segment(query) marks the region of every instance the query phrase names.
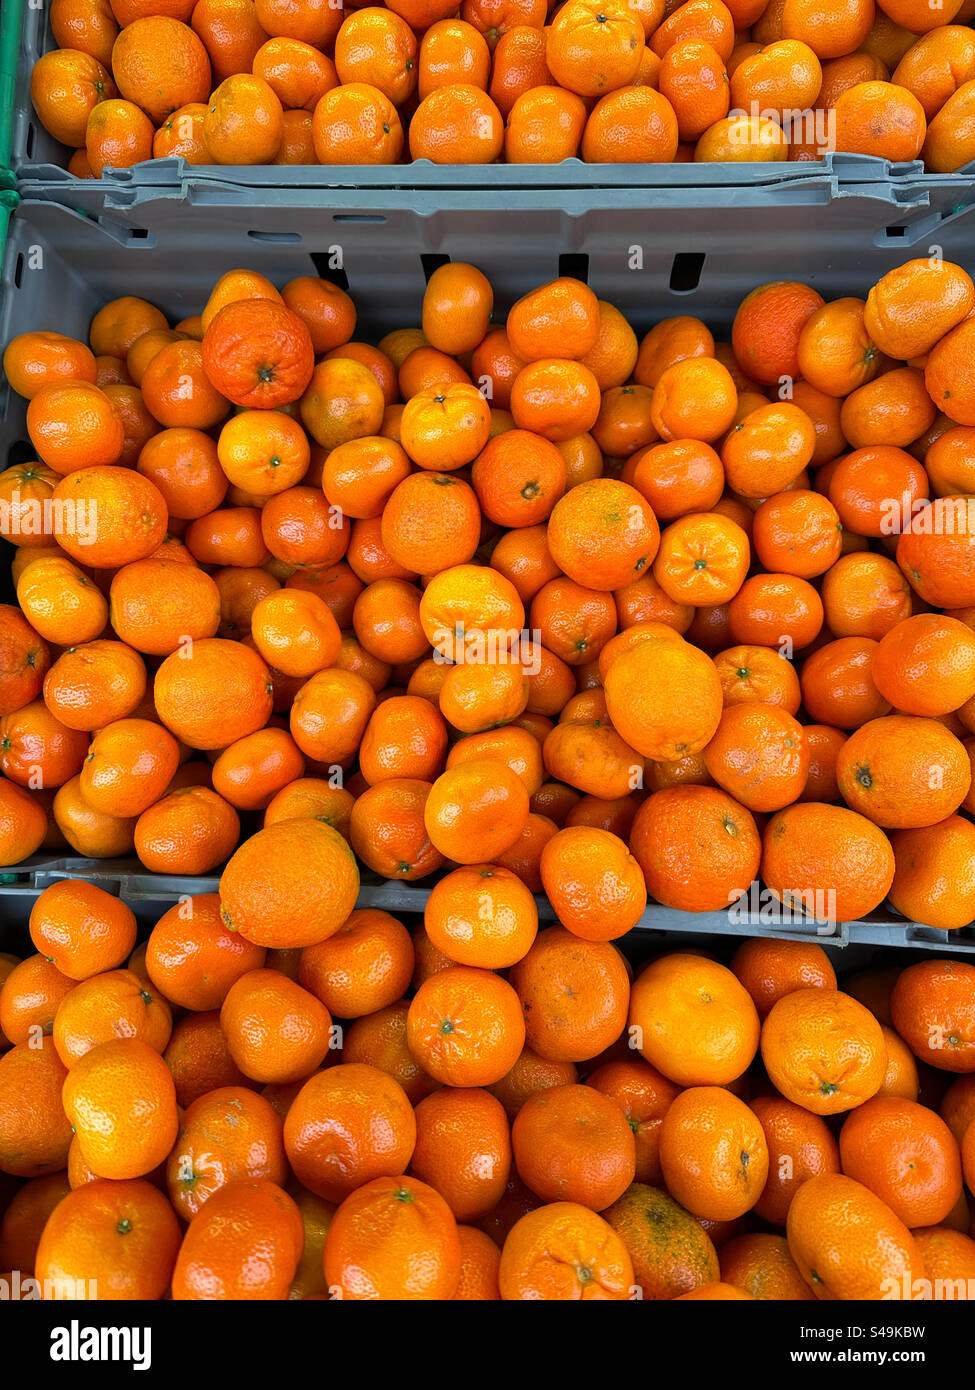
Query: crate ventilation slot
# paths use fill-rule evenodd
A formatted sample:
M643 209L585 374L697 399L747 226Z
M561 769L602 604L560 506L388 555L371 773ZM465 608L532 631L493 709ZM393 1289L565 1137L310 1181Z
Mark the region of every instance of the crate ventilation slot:
M682 294L691 293L698 289L705 260L704 253L694 253L682 252L675 255L672 264L669 285L671 292Z
M584 253L564 253L559 256L558 267L558 276L563 277L571 277L588 284L589 266L589 255Z
M348 275L343 265L334 264L337 259L334 248L324 251L310 253L310 258L313 264L315 274L320 278L327 281L344 290L348 290L349 286Z
M428 283L434 271L450 262L450 256L440 253L421 253L420 258L425 279Z

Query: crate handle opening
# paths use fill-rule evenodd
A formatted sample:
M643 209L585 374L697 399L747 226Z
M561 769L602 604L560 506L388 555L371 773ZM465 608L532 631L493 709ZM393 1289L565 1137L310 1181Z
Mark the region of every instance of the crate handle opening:
M247 233L248 237L257 241L272 244L301 244L302 238L301 234L290 232L267 232L254 229L250 229Z

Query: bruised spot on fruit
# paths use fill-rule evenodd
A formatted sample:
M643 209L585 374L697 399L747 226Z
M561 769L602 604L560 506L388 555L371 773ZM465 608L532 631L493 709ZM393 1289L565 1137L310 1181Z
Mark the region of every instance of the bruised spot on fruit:
M861 765L855 769L855 780L866 789L872 788L873 783L872 776L868 767Z

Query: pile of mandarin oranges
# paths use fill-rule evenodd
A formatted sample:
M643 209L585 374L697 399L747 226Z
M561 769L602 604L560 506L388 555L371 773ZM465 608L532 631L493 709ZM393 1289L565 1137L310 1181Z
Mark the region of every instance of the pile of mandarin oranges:
M726 342L691 315L660 320L641 339L621 311L569 276L534 288L503 313L477 267L448 261L431 273L415 324L363 342L347 291L308 275L278 287L255 270L229 270L198 314L177 323L134 296L101 307L84 342L53 331L29 331L7 344L3 372L25 407L32 457L0 474L17 603L0 606L0 864L12 867L45 850L103 860L135 854L148 871L190 877L219 872L217 891L182 896L141 941L131 907L88 880L58 878L33 903L27 957L0 956L0 1274L56 1291L93 1279L100 1299L916 1299L942 1282L975 1279L975 965L945 956L843 978L815 939L745 939L735 952L649 949L635 928L650 902L687 913L726 912L755 888L831 927L881 908L950 934L975 919L975 531L975 286L965 270L934 255L895 267L859 298L829 300L796 281L758 285L740 304ZM431 886L420 913L362 905L361 880Z
M833 149L907 162L921 157L934 173L955 172L975 157L975 30L975 0L624 0L398 0L362 7L338 0L53 0L49 17L56 47L38 58L31 75L31 97L42 126L71 151L69 169L83 178L157 157L182 156L193 165L388 165L422 158L441 164L552 164L570 158L613 163L817 160Z

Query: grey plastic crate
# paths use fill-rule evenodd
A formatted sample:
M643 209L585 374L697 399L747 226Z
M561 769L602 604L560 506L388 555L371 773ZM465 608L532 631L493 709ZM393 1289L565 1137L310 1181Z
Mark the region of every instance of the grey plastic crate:
M324 274L348 286L360 310L359 336L416 323L427 274L441 259L468 260L480 266L498 288L498 313L533 286L563 271L586 278L600 296L623 304L638 329L674 313L698 314L725 333L746 290L776 277L806 280L827 297L860 293L883 273L911 256L929 254L932 247L972 268L975 258L975 188L959 203L960 188L913 183L892 191L887 184L843 186L825 175L773 190L733 189L718 218L706 189L672 190L650 209L641 189L512 189L486 207L482 190L338 189L324 208L315 189L268 190L258 206L249 190L192 178L180 187L131 185L108 193L93 216L60 204L63 181L34 186L11 219L2 283L0 341L45 325L84 337L93 314L104 301L137 288L176 319L199 310L213 282L228 268L250 265L280 283L298 274ZM0 460L23 443L25 404L0 383Z
M866 184L820 201L810 200L811 183L793 184L788 197L763 207L760 222L750 199L730 203L717 221L706 203L691 208L675 200L648 211L637 192L578 190L554 201L526 192L521 207L485 210L481 195L390 190L366 196L350 188L325 210L311 190L280 190L255 208L248 192L204 181L184 189L137 189L128 205L110 206L93 218L42 197L25 199L13 215L0 290L0 343L28 329L50 327L84 337L93 313L109 298L135 291L156 302L174 319L198 311L217 276L238 265L259 269L278 284L300 273L324 273L341 247L341 272L361 311L357 336L372 337L395 326L416 323L427 272L446 258L471 261L483 268L497 288L499 314L523 291L562 271L585 277L600 296L622 304L639 330L674 312L698 314L726 333L738 303L750 288L774 278L798 278L813 284L827 297L864 293L877 277L904 260L940 247L943 255L975 269L975 211L914 185L891 203L884 188ZM952 954L975 954L975 932L945 933L907 922L888 910L824 934L811 922L780 929L772 923L734 921L724 912L694 915L651 905L638 928L648 934L810 937L827 946L911 947ZM216 891L217 875L197 879L152 875L134 860L102 861L44 854L6 871L0 889L0 910L60 877L90 877L133 901L171 902L184 893ZM364 880L360 903L397 912L423 912L428 887ZM4 387L0 396L0 464L23 453L25 404ZM551 907L541 901L542 920L552 920Z
M717 217L708 189L666 190L651 208L642 189L513 188L487 202L482 189L336 188L323 208L318 189L268 189L257 203L251 190L193 177L183 184L112 189L91 217L59 203L63 181L33 186L12 218L3 275L2 337L47 324L81 335L101 302L136 287L176 318L198 310L219 273L238 265L253 266L279 282L301 273L322 273L347 284L360 309L360 334L416 322L427 273L440 258L478 263L498 288L498 313L528 288L562 271L585 277L600 296L623 303L638 329L672 313L698 313L725 332L746 289L774 278L804 279L828 296L858 292L900 261L940 245L945 256L971 262L975 248L975 195L933 205L927 189L916 182L892 191L888 183L843 185L824 173L774 190L733 188ZM6 441L21 428L17 404L4 403Z
M656 203L659 191L704 187L717 207L737 188L770 190L825 176L847 183L869 182L886 183L892 178L924 176L920 162L901 164L865 156L836 154L819 165L807 162L755 164L588 165L574 159L555 166L438 166L426 161L380 168L369 166L189 166L182 158L146 162L131 169L114 171L98 180L80 180L66 173L66 165L72 151L54 139L37 119L30 99L30 74L38 56L56 47L51 29L49 6L36 6L28 0L3 0L8 15L22 11L19 57L13 95L10 165L21 183L48 182L55 197L72 205L91 207L114 189L180 184L187 176L251 188L255 201L278 189L313 189L407 187L436 190L456 187L487 191L494 200L517 188L592 188L604 186L648 189L648 199Z
M642 936L663 938L713 936L747 938L758 936L785 940L805 939L835 950L851 947L914 949L959 956L975 955L975 935L971 930L948 932L905 921L891 910L882 909L863 920L840 923L826 930L811 922L794 922L785 927L758 920L744 921L725 912L687 913L650 903L634 930ZM53 882L71 878L82 878L121 898L150 918L187 896L218 892L219 873L195 877L151 874L135 859L99 860L60 855L39 855L3 873L0 879L0 920L20 920L24 922L37 895ZM396 915L422 916L431 890L427 884L382 881L365 871L357 903L360 908L379 908ZM556 921L552 906L543 895L535 898L542 925Z
M714 933L709 925L702 925L689 914L672 914L667 922L654 919L614 943L635 966L662 950L703 948L727 963L745 935L778 935L762 930L739 934ZM852 941L845 937L819 938L824 946L833 949L833 963L841 979L849 973L884 964L903 966L930 955L933 946L924 940L897 944L908 949L886 950L883 943ZM21 885L15 888L0 888L0 950L23 956L32 950L28 933L30 913L45 884ZM98 880L100 886L130 905L137 919L139 941L144 941L165 911L180 899L140 891L123 877ZM395 892L379 901L365 890L359 900L359 907L381 907L393 913L410 928L421 918L424 896L404 885L387 885ZM541 926L552 922L551 908L539 899ZM189 880L188 892L210 891ZM953 947L945 948L950 954L958 954Z

